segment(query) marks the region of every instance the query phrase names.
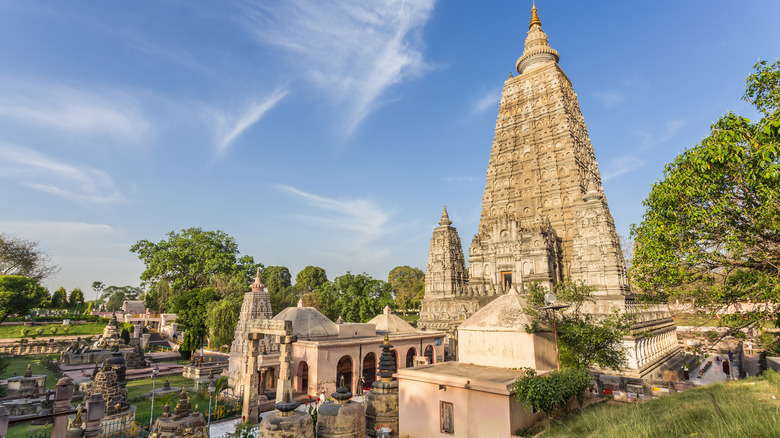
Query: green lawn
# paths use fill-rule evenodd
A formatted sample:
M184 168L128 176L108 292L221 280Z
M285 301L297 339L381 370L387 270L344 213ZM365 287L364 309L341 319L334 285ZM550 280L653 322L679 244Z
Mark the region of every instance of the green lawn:
M577 411L567 418L553 422L551 426L542 436L547 437L655 438L674 437L718 438L723 437L780 437L780 399L771 399L780 396L780 373L769 371L765 376L707 386L636 404L610 403L601 403L581 412ZM715 398L720 414L713 403L710 394Z
M9 357L9 366L0 378L5 379L13 376L15 371L19 376L23 376L26 370L28 364L32 364L31 369L33 375L40 374L47 374L46 387L49 389L55 389L56 381L55 377L50 374L40 363L41 357L48 356L46 355L38 355L34 356L13 356ZM57 354L48 355L52 358L59 358Z
M82 336L101 335L107 323L81 323L65 326L60 323L52 323L46 324L30 326L25 326L21 324L15 325L0 325L0 338L6 339L11 338L19 338L23 336L29 338L36 336L41 339L48 339L54 336ZM65 328L68 328L68 333L65 333ZM24 330L29 331L25 336ZM38 334L39 330L42 330L42 334ZM52 330L56 327L56 333Z

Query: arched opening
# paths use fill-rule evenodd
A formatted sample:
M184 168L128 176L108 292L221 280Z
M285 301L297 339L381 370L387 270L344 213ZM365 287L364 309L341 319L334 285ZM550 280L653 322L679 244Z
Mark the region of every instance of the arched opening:
M413 347L408 350L408 351L406 355L406 368L410 368L414 366L414 358L417 354L416 349Z
M391 352L393 356L395 368L395 372L396 371L398 370L400 366L399 359L399 353L396 351L398 350L392 349Z
M363 359L362 373L363 385L364 390L368 389L369 391L372 386L372 384L376 379L377 367L377 363L376 356L373 352L369 352Z
M433 346L429 345L425 348L424 356L428 359L428 364L433 364L434 362Z
M309 373L309 369L308 365L305 361L301 361L298 366L297 379L298 377L298 386L297 391L300 392L308 393Z
M339 359L337 366L336 385L340 386L343 377L343 383L346 388L352 390L353 370L353 361L350 355L345 355Z

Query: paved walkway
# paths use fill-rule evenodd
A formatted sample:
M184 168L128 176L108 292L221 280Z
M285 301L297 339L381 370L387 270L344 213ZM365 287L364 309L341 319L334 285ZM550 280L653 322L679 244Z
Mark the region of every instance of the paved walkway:
M714 383L726 381L737 377L734 373L735 370L730 367L730 374L724 374L722 366L723 360L728 360L728 354L720 354L709 357L698 367L691 370L690 375L690 383L698 386L707 385ZM710 361L711 365L701 378L697 377L699 370Z

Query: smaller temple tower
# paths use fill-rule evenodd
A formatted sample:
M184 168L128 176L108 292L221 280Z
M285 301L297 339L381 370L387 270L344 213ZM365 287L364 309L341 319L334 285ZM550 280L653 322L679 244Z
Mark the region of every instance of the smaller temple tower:
M474 303L467 293L468 276L460 238L449 217L445 205L438 226L434 229L431 241L425 278L425 296L422 301L420 319L418 323L418 328L429 330L441 330L447 332L448 336L445 340L445 353L452 356L455 351L456 328L459 322L464 320L478 309L478 304Z
M270 296L260 278L260 270L258 267L255 280L251 287L251 291L245 294L230 353L228 370L226 374L229 379L229 384L235 395L239 395L245 378L246 365L245 360L246 356L249 351L249 341L247 337L249 323L255 319L269 319L273 317L270 301ZM267 339L260 341L265 344L265 351L274 351L278 348Z

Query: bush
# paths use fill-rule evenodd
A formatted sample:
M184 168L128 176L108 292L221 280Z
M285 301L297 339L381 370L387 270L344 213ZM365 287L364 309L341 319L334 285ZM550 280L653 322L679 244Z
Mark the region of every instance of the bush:
M590 383L590 374L586 369L570 368L559 371L555 371L543 376L537 376L535 370L526 367L525 375L517 380L513 385L514 395L516 399L523 402L535 410L543 411L549 416L558 408L565 407L572 397L576 397L581 406L584 399L584 394Z

